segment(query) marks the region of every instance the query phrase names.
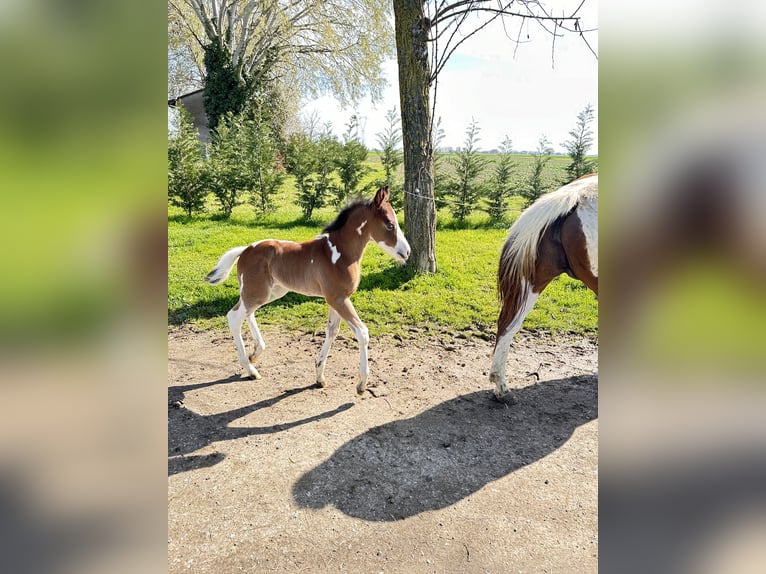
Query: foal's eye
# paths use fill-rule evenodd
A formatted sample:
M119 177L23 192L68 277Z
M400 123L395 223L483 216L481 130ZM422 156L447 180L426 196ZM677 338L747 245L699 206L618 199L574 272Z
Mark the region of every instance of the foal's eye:
M386 224L386 229L389 231L393 231L394 227L394 226L393 222L389 221Z

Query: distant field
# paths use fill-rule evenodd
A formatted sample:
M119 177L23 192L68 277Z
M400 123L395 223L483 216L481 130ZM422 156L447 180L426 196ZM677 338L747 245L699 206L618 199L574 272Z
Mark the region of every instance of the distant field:
M506 228L488 228L486 215L478 212L470 217L465 228L455 229L448 212L441 209L436 240L438 273L411 276L374 245L367 249L362 266L363 277L359 290L351 299L372 333L398 333L406 336L411 326L485 336L493 332L499 308L495 292L497 261L506 233ZM236 208L230 221L217 220L215 203L210 202L210 213L187 220L179 209L169 206L169 233L168 321L172 324L190 323L203 328L225 326L225 314L239 297L234 273L224 285L213 287L204 282L204 277L226 249L266 238L275 238L300 241L311 239L337 214L337 207L326 207L316 211L312 222L302 222L300 209L294 203L294 182L289 177L278 196L276 213L265 217L256 216L252 206L246 203ZM595 296L576 281L561 276L547 288L525 323L524 329L563 334L572 333L593 335L597 333L598 306ZM311 332L323 331L327 313L325 301L291 294L257 311L258 321ZM377 178L380 165L378 155L371 152L367 163L371 170L362 185ZM550 177L557 177L557 172L564 169L567 159L554 157L549 164ZM509 222L519 215L521 202L513 198ZM525 156L517 156L520 172L524 170Z

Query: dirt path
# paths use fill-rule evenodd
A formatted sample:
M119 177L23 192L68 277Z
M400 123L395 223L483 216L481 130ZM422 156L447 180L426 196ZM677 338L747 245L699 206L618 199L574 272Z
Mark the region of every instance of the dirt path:
M168 562L170 572L349 572L358 573L547 572L576 573L597 571L597 343L583 338L557 343L548 338L522 337L512 352L508 372L516 375L518 404L508 407L492 399L487 374L492 343L431 334L409 341L374 336L370 345L370 389L361 399L355 395L358 350L347 329L343 328L327 365L328 389L313 387L314 360L324 335L294 334L264 329L268 349L258 364L263 381L243 380L229 332L175 328L169 332Z

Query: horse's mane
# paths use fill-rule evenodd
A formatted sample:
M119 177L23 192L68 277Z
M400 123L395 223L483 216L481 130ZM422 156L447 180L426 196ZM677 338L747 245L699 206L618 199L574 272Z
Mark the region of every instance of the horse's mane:
M335 220L330 223L322 230L322 234L327 234L331 232L336 231L344 227L347 222L350 215L356 208L363 205L368 206L370 202L363 199L357 199L345 207L338 215Z

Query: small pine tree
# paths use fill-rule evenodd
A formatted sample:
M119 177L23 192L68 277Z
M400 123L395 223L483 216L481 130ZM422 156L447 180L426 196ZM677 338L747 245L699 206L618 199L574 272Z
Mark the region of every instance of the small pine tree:
M334 162L341 184L337 189L336 203L341 206L348 197L356 193L359 184L367 169L363 162L367 159L368 149L359 141L358 130L358 119L356 115L352 115L345 134L343 145L339 143Z
M285 153L285 157L288 173L294 175L298 192L297 202L301 208L305 220L310 220L315 210L326 205L329 194L336 189L332 179L333 169L338 147L338 141L330 132L330 127L326 126L325 131L314 139L310 138L306 133L294 134L288 138Z
M562 144L565 148L572 161L566 168L567 178L563 183L568 183L584 175L591 173L595 170L595 162L587 160L587 154L593 143L593 133L590 126L594 118L594 111L591 104L588 104L577 116L578 121L575 128L568 133L572 138Z
M316 142L314 148L315 160L310 197L307 197L304 205L304 215L307 220L311 218L313 210L324 206L333 192L337 193L337 187L332 178L339 147L339 142L331 132L329 123ZM307 205L311 208L306 211Z
M289 136L285 150L285 160L288 172L294 176L298 193L298 203L302 209L304 218L309 220L316 206L313 197L313 181L312 174L315 168L316 161L315 144L307 133L297 133Z
M250 186L252 190L251 200L257 212L263 215L273 210L273 198L284 181L284 173L278 157L277 143L272 135L271 127L256 109L253 119L245 122L245 142L246 148L245 161L243 167L250 180Z
M208 190L208 173L197 131L193 124L192 117L184 108L180 106L180 119L177 133L169 139L168 150L168 196L170 203L185 210L189 218L195 213L203 210Z
M386 112L387 127L383 131L376 134L378 143L381 149L380 159L384 170L384 179L378 184L388 186L390 193L390 202L394 207L399 208L403 205L403 199L400 187L397 184L396 172L398 167L403 162L402 152L398 150L402 140L399 117L395 107Z
M533 160L531 172L520 189L520 194L526 199L526 206L529 206L549 189L547 182L543 178L543 174L553 151L546 137L542 136L539 141L536 151L532 153Z
M456 174L449 179L446 187L447 195L452 201L449 207L452 214L458 222L462 223L469 214L476 208L479 199L483 194L484 190L480 177L486 166L488 160L480 154L478 146L480 129L476 121L472 120L466 130L465 144L450 161Z
M248 186L242 173L242 166L244 162L244 149L242 118L229 112L220 118L217 128L213 132L208 161L209 169L209 187L221 206L222 217L229 218L234 208L241 203L241 194Z
M500 156L495 163L493 173L488 188L486 199L487 200L486 211L490 218L491 223L495 224L503 222L506 213L508 209L507 202L508 198L514 194L515 188L512 179L517 164L512 160L512 142L510 138L506 136L500 147Z

